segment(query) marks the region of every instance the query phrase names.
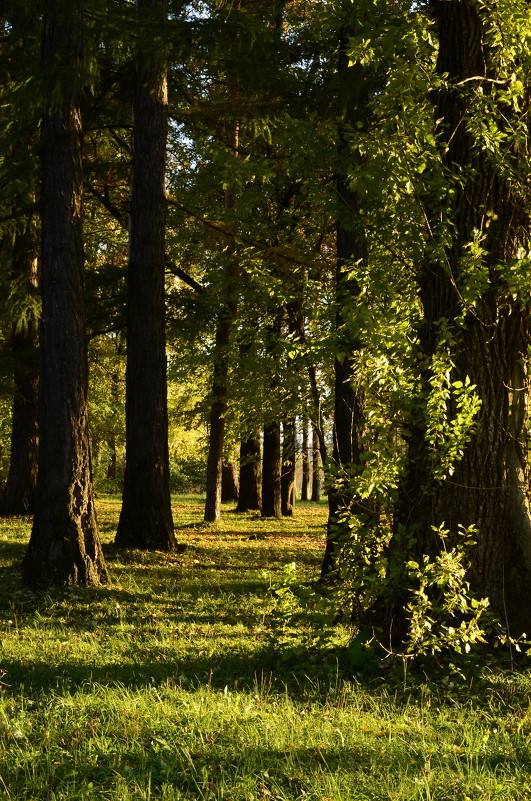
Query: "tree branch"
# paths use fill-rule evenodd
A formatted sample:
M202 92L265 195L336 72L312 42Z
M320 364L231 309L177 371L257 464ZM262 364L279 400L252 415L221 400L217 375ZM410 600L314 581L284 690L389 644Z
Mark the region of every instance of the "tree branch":
M180 268L175 265L171 262L167 260L166 265L167 271L181 279L185 283L193 289L198 293L203 293L206 291L204 286L199 283Z
M94 187L90 185L85 185L88 192L96 198L116 221L120 224L123 229L127 229L126 215L116 206L112 203L107 194L102 193Z

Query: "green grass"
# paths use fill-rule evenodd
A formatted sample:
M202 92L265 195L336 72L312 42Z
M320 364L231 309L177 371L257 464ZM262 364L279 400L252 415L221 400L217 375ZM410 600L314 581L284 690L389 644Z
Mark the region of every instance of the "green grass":
M117 551L111 546L120 500L108 497L99 500L99 517L112 584L106 588L54 591L39 598L21 588L16 567L23 555L31 521L11 518L0 522L0 667L5 673L0 691L0 801L142 800L267 801L411 801L474 801L531 799L531 684L528 673L489 672L464 685L453 686L447 670L432 674L430 681L392 681L381 674L348 676L338 653L327 659L323 651L308 652L309 622L301 618L300 643L292 631L283 648L275 647L274 600L266 592L272 578L293 560L308 577L317 569L323 547L325 506L299 505L295 519L278 522L224 511L220 527L206 527L201 521L203 504L194 497L176 499L175 514L178 538L188 549L181 555Z

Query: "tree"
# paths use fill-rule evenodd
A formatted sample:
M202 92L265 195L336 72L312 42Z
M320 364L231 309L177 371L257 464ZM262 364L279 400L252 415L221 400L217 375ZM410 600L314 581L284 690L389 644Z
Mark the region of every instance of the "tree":
M301 294L309 305L309 287L314 291L317 284L309 282L307 261L318 260L320 244L325 239L321 218L327 216L321 207L318 219L312 214L313 196L305 192L299 169L307 161L300 144L310 142L315 123L285 115L287 105L293 104L293 113L307 112L306 101L301 101L300 70L295 65L305 54L296 41L300 35L299 8L286 3L232 3L229 14L219 15L219 3L204 4L204 10L216 24L204 25L203 49L199 50L203 80L191 82L194 94L181 92L186 102L176 97L172 113L193 145L189 147L176 127L171 138L182 179L172 178L172 211L181 210L185 223L176 253L190 259L205 288L201 301L217 328L205 333L204 364L213 377L209 419L210 456L207 471L209 476L205 517L213 521L219 516L219 471L227 428L235 439L244 439L260 420L266 424L293 414L298 398L288 399L295 385L298 396L301 382L287 375L277 380L280 364L288 362L282 353L279 362L263 343L260 328L266 328L279 307L290 304L294 292ZM239 346L252 343L252 355L258 359L244 378L234 354ZM273 348L289 350L289 338L283 335ZM215 33L221 26L223 34L221 41ZM220 204L221 186L225 203ZM318 143L327 141L323 133ZM315 187L315 197L323 190ZM302 373L303 361L296 368Z
M166 10L166 0L138 0L137 77L133 116L133 158L130 213L127 314L126 421L126 461L122 507L115 543L119 547L143 548L170 551L176 548L170 497L169 470L165 320L165 238L166 200L165 196L167 73L164 37Z
M83 29L82 6L78 1L51 0L46 4L42 56L45 93L42 126L42 286L40 448L35 514L29 545L23 562L23 582L34 590L53 584L98 584L106 581L107 575L99 538L92 490L87 411L87 358L83 296L82 175L81 149L82 133L80 102L83 70L82 34Z
M225 435L225 418L227 411L227 404L229 365L229 347L237 306L235 299L235 280L237 272L235 259L234 236L228 235L223 260L223 301L219 310L216 328L213 371L212 396L209 421L209 451L207 461L205 522L218 522L221 515L223 460L223 450ZM228 138L228 144L237 152L238 140L238 127L236 122ZM226 209L232 209L235 203L232 189L228 188L224 192Z
M336 562L338 550L348 531L344 527L345 510L349 510L355 501L351 492L350 479L352 471L359 470L361 450L360 444L363 412L363 398L359 383L355 382L356 354L361 346L359 334L348 318L360 290L358 282L352 273L367 260L366 234L359 209L359 198L348 177L349 161L361 156L353 153L348 143L348 136L353 127L366 121L368 88L367 74L359 65L348 66L348 40L353 31L348 23L343 21L339 34L339 52L337 78L338 90L338 115L336 187L337 191L335 300L336 306L336 352L334 360L334 418L332 459L333 481L329 494L329 515L326 547L321 568L322 579L332 571Z
M222 480L221 499L222 503L237 502L239 497L238 471L236 462L232 460L230 461L223 461L222 468Z
M10 464L7 480L0 497L0 515L28 514L34 511L34 499L37 479L39 435L38 416L39 373L38 344L38 316L35 309L30 307L26 315L13 326L12 349L14 361L14 378L15 392L12 409ZM16 234L12 257L14 281L24 281L24 302L28 306L28 295L34 303L33 294L37 291L38 269L34 225L30 220L27 229Z
M274 422L269 424L264 428L263 441L262 474L262 495L261 516L266 517L273 517L280 518L282 514L281 489L281 438L280 423Z
M28 86L38 67L42 34L40 21L36 24L34 7L22 2L5 5L7 24L0 48L2 55L2 114L0 118L0 134L3 146L2 172L4 185L0 248L7 257L5 263L9 270L6 287L9 297L5 305L6 323L11 329L10 346L14 389L12 405L9 472L0 497L0 514L26 514L33 511L37 471L38 445L38 390L39 374L38 333L40 314L40 304L38 288L39 258L37 212L35 199L38 176L37 141L38 119L38 103Z
M295 498L295 481L296 459L296 424L294 419L282 421L282 431L283 435L282 442L281 486L281 506L282 516L293 516L294 512Z
M419 336L424 391L416 424L411 430L408 468L397 505L391 555L395 563L407 532L415 531L414 557L436 555L442 546L435 531L445 528L455 539L462 530L474 527L476 543L470 554L469 576L472 588L481 597L485 597L512 636L531 631L531 522L527 497L526 430L528 313L524 286L518 278L527 263L521 254L527 250L529 194L524 176L529 140L525 76L519 80L522 53L518 44L506 49L501 40L518 41L528 7L523 3L501 16L474 0L435 4L439 44L437 72L444 79L437 93L435 114L443 153L443 170L449 185L446 227L441 232L434 209L429 209L433 234L441 237L440 259L426 259L417 276L423 313ZM461 441L456 450L450 428L460 431ZM398 620L401 616L395 600L390 616Z
M314 502L320 502L321 498L321 479L320 474L322 463L318 436L315 427L312 427L312 463L311 500Z
M237 511L242 512L253 510L259 510L261 507L261 452L260 431L255 431L245 440L240 444L240 462L239 489Z
M229 349L234 321L237 313L236 282L239 273L235 243L235 231L231 231L225 236L224 251L222 257L223 281L222 291L223 296L217 320L213 358L213 373L212 396L209 425L209 451L207 461L206 499L205 506L205 522L216 522L220 520L223 477L223 452L225 433L225 418L227 411L227 387L229 371ZM226 146L234 157L238 156L240 126L238 120L232 119L224 127L223 138ZM237 75L233 70L229 70L227 77L229 103L238 103L239 83ZM234 188L229 180L224 189L224 208L230 214L235 205L235 195ZM237 48L240 41L240 31L235 27L230 38L232 46ZM242 7L242 0L235 0L231 4L231 15L238 15Z
M302 419L302 444L301 448L302 464L302 474L301 497L301 501L308 501L310 496L309 490L311 481L310 448L309 450L309 422L307 417L305 414Z

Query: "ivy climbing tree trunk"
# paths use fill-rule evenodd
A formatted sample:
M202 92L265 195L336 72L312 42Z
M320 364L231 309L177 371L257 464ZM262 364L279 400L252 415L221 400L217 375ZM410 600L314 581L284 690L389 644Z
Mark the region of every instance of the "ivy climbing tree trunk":
M166 20L166 0L137 0L138 23L136 91L133 112L133 159L130 210L127 317L126 404L126 461L122 507L115 542L118 547L138 548L171 551L176 547L170 497L168 435L165 314L165 233L166 211L165 184L167 121L167 68L165 54L148 33L156 28L163 31Z
M78 0L48 0L44 17L43 64L45 103L42 124L42 305L40 419L40 449L35 514L29 545L23 563L23 582L34 590L53 585L103 583L107 576L98 534L92 487L87 410L87 354L85 324L83 276L81 121L80 100L82 89L82 3Z
M362 419L362 392L354 386L355 356L360 347L359 339L348 318L350 309L359 295L359 285L351 275L357 263L366 261L367 255L366 237L359 211L359 202L356 192L351 188L348 176L348 160L353 157L348 142L348 127L365 116L366 92L363 75L358 67L348 67L348 29L343 27L340 34L340 46L338 76L340 88L341 114L338 132L337 206L336 233L337 252L336 279L336 356L334 362L334 415L332 461L333 474L329 494L329 512L326 547L321 567L321 577L325 578L334 568L341 543L349 531L342 526L342 509L351 509L354 499L349 480L351 472L360 465L360 447L359 442Z
M390 550L391 570L395 576L404 575L406 560L437 555L442 545L433 528L442 527L457 539L461 527L474 526L476 543L470 554L469 581L479 597L488 597L492 608L512 636L531 632L531 523L527 493L526 412L529 388L525 365L529 334L527 299L507 283L508 269L528 248L528 221L529 191L519 176L529 153L528 124L513 137L503 137L501 150L493 156L482 141L481 129L470 115L477 97L485 98L486 124L503 132L516 121L504 101L497 86L504 85L498 70L503 60L488 37L489 11L474 0L435 3L439 38L438 73L448 75L448 84L439 90L435 112L446 172L452 192L447 199L451 238L446 240L444 260L426 263L418 276L423 319L419 334L424 387L416 423L411 429L409 443L409 469L403 481L395 515L395 531ZM458 394L468 380L482 403L473 427L451 472L447 467L448 454L430 438L430 413L427 405L437 376L435 359L446 347L448 356L446 432L458 416ZM404 634L404 596L397 585L388 610L386 624L392 642L399 643ZM481 253L472 266L484 275L474 296L464 305L462 299L470 278L470 242L481 242ZM431 228L437 234L437 215L431 214ZM414 534L413 549L406 542ZM529 114L527 105L518 114Z

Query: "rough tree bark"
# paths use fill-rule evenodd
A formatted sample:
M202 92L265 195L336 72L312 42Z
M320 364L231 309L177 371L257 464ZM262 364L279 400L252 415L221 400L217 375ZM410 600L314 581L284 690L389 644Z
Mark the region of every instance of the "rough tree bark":
M280 423L274 422L264 428L263 445L262 488L262 498L261 513L262 517L274 517L278 518L282 516L281 495L281 438Z
M165 315L165 237L166 203L165 197L167 74L165 54L151 45L147 29L141 26L138 34L137 79L133 113L133 158L130 212L128 275L126 391L126 460L122 508L115 540L116 546L171 551L176 547L170 497L169 472ZM163 24L166 19L166 0L137 0L138 21L151 20Z
M29 544L23 563L23 582L34 590L55 584L99 584L107 578L98 532L92 489L87 411L87 364L83 280L82 196L82 133L80 104L81 86L77 76L82 70L82 16L80 0L49 0L44 10L43 65L45 73L45 109L42 121L42 301L40 423L40 450L35 515ZM56 71L59 66L62 72L58 79Z
M296 439L295 420L283 421L282 428L283 437L282 442L281 488L281 510L282 516L293 516L295 503L295 473Z
M308 501L310 496L311 473L309 449L309 423L308 418L304 415L302 422L302 448L301 452L302 458L302 472L301 495L301 501Z
M267 423L264 428L263 437L262 470L262 493L261 516L266 517L282 517L281 490L281 433L280 422L274 420ZM266 350L270 355L277 371L279 366L279 357L276 351L281 334L284 317L284 308L280 308L276 313L266 332L267 336L265 346ZM272 393L276 393L278 388L278 376L273 375L270 387Z
M346 534L341 523L341 509L352 507L353 497L349 482L349 474L360 462L359 434L362 422L362 393L354 387L355 355L361 346L356 332L351 330L345 313L359 294L359 285L351 275L354 265L367 259L366 237L359 213L358 197L350 185L347 173L347 158L352 158L348 138L348 127L363 115L364 105L360 100L362 94L359 68L348 67L348 32L345 28L341 31L338 76L340 81L342 110L338 132L337 210L336 233L337 254L336 275L336 315L337 349L339 353L334 362L334 416L332 462L335 478L328 493L329 507L326 548L321 567L321 577L325 578L334 568L342 539Z
M321 455L320 440L319 435L315 426L312 426L312 471L311 494L311 502L320 502L321 498L321 468L322 462Z
M206 522L218 522L221 516L222 472L229 371L229 350L233 325L237 313L236 288L237 269L234 236L228 234L225 238L225 249L223 255L223 299L217 320L213 361L212 401L209 420L209 450L207 458L206 483L206 497L204 518ZM239 138L239 123L235 120L226 131L225 142L236 158L238 154ZM224 204L226 210L233 210L235 203L233 188L228 185L224 192ZM239 95L239 84L237 78L233 76L230 81L229 94L232 101ZM236 12L241 9L241 0L235 0L231 7Z
M518 159L528 158L527 142L520 153L512 150L505 154L513 169L492 158L470 130L466 120L472 88L491 96L495 108L495 54L485 35L485 11L473 0L435 3L439 37L438 73L449 73L449 86L439 91L435 113L448 174L460 175L449 203L454 233L443 263L426 263L418 278L424 318L420 332L421 360L425 365L436 352L441 321L445 321L454 336L452 382L469 378L482 402L473 435L452 475L438 481L433 475L433 456L426 439L426 410L410 433L409 470L405 477L395 515L395 532L389 553L394 570L408 559L437 554L440 544L432 528L442 526L458 537L458 526L475 526L477 544L471 553L469 577L473 589L480 597L488 597L495 612L513 636L531 632L531 522L527 495L526 432L526 410L529 391L525 361L529 337L528 310L504 284L502 266L528 248L528 220L525 209L528 204L513 176L518 170ZM488 274L488 285L464 311L459 293L463 280L463 260L476 231L482 238L483 264ZM398 642L403 632L403 600L398 589L391 601L386 622L394 642ZM495 122L503 129L507 121L508 108L503 105ZM415 532L413 552L406 545L406 537ZM430 377L429 368L423 373L426 388ZM464 313L457 325L456 317Z
M224 503L237 502L239 495L238 474L237 465L234 461L226 462L222 462L222 477L221 502Z
M281 510L283 516L293 517L296 497L296 425L295 410L287 411L287 415L282 424L283 439L282 444L281 487ZM305 337L304 326L304 316L301 299L296 297L296 288L294 292L295 297L286 304L286 312L288 328L288 334L293 342L303 342ZM285 369L288 374L298 374L297 356L287 355Z
M241 443L240 448L240 469L239 492L237 511L242 512L253 510L259 510L261 507L261 480L262 476L261 461L261 444L259 431L255 431L248 439Z
M229 352L231 333L236 312L236 305L232 299L233 290L232 281L234 270L233 259L230 252L226 256L224 271L226 280L225 289L225 301L220 311L216 328L212 393L212 400L209 421L209 446L206 475L206 497L204 517L206 522L218 522L221 514L222 474L224 440L225 436L225 417L227 409L227 402L229 367ZM226 203L233 201L226 198Z
M223 461L223 446L225 435L225 416L227 409L227 386L229 378L229 351L232 329L237 309L235 298L235 282L238 272L236 262L234 236L227 235L223 257L223 302L219 312L216 330L216 343L214 351L214 373L212 383L212 404L210 408L210 419L206 483L205 522L216 523L221 518L221 501ZM235 122L226 138L227 144L237 156L239 133L239 124ZM225 190L225 209L234 209L234 193L228 186ZM233 96L237 93L237 86L234 82L231 92Z

